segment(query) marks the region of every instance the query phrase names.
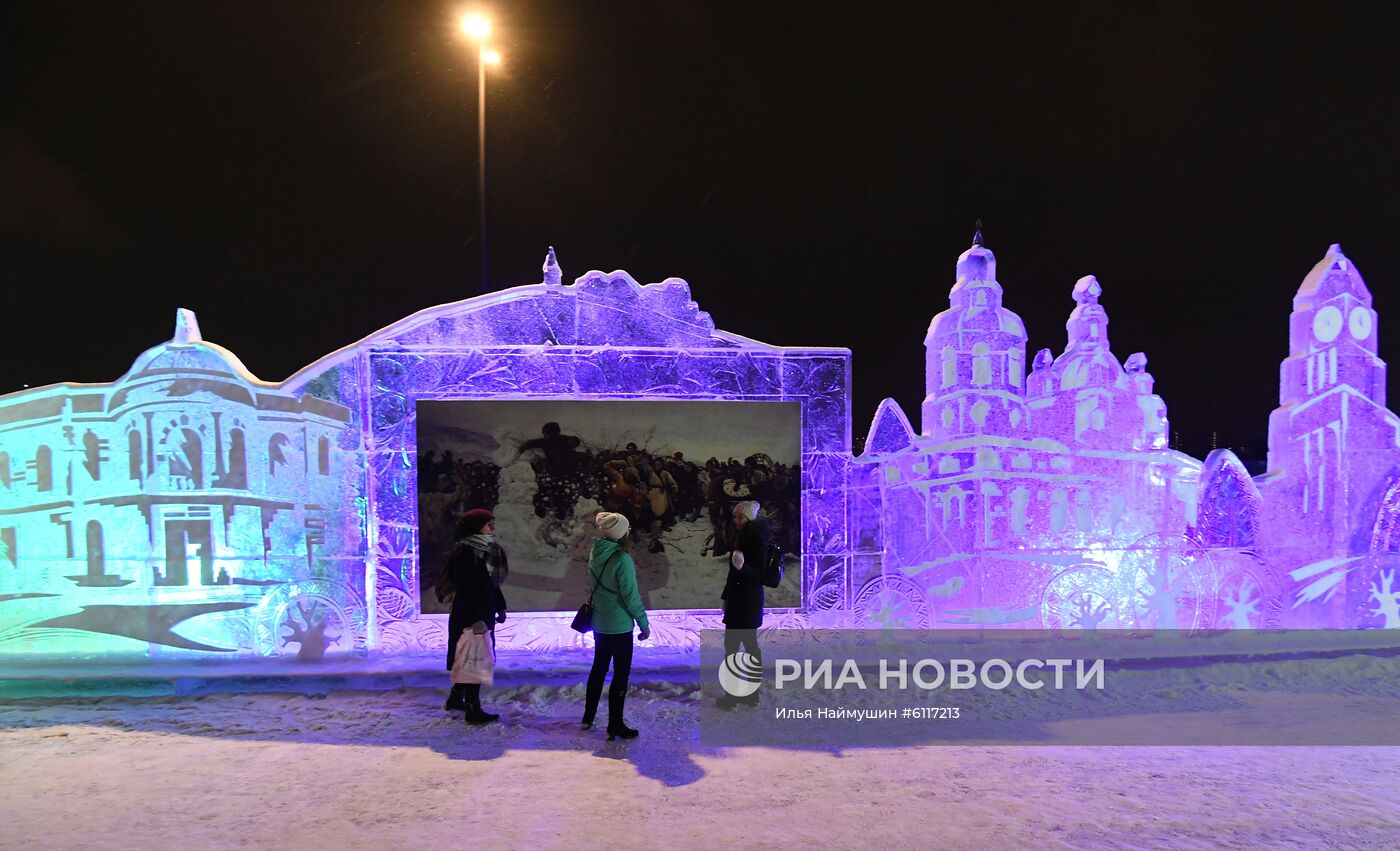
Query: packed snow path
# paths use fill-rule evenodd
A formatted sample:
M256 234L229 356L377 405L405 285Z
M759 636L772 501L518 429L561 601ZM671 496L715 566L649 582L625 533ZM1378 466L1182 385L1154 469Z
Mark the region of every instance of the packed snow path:
M1400 832L1400 748L1193 748L945 747L846 750L704 749L694 732L699 690L692 683L636 683L627 715L643 736L630 743L607 743L602 732L579 733L581 686L534 686L488 689L490 707L503 713L502 723L472 730L441 708L441 690L337 691L321 698L294 693L216 694L199 697L11 700L0 705L0 822L9 848L442 848L446 847L543 848L1062 847L1391 847Z

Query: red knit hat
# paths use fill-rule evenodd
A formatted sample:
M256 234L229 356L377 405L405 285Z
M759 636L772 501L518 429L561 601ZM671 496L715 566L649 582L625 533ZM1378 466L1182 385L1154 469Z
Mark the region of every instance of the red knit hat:
M477 508L468 511L461 515L460 522L458 528L468 534L477 534L489 523L494 522L494 515L489 509Z

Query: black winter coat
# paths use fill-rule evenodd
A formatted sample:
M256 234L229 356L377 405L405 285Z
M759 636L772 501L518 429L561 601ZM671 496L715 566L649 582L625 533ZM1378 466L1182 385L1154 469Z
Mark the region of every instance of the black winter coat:
M494 583L484 554L465 544L456 546L447 566L456 589L449 620L446 668L452 670L457 643L463 632L479 621L485 622L489 629L494 629L496 614L507 612L505 600L501 591Z
M766 566L768 544L771 539L771 526L765 518L748 523L738 531L735 549L744 554L744 568L738 569L730 568L722 597L725 603L723 621L726 627L732 629L757 629L762 625L764 602L764 589L762 579Z

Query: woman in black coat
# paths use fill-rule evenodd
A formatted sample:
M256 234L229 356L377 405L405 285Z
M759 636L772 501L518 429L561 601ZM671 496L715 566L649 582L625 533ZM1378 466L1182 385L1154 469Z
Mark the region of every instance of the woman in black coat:
M762 581L766 566L768 545L771 538L771 528L766 518L759 518L760 505L756 502L744 500L733 507L733 519L737 530L734 549L730 557L730 568L723 593L726 656L739 651L741 647L761 662L761 653L757 641L757 629L762 626L764 603L764 588ZM737 702L727 695L720 700L722 708L730 708ZM759 696L755 694L738 702L756 704Z
M446 668L452 671L457 644L466 628L480 634L492 632L491 640L494 644L494 625L506 620L506 604L500 588L508 569L504 551L494 540L494 516L487 509L473 509L462 516L455 533L457 542L446 569L454 589L449 620ZM467 724L481 724L496 720L498 715L481 710L479 684L454 684L444 709L465 711Z

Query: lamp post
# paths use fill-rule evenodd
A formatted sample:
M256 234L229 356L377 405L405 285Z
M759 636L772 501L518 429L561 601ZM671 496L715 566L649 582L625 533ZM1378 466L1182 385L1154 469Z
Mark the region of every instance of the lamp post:
M485 133L486 111L486 66L500 63L500 55L496 50L488 48L486 41L491 32L491 21L483 15L474 13L463 17L461 23L463 32L477 44L478 74L478 179L479 201L479 225L481 264L481 290L483 294L488 291L487 271L488 267L486 208L486 140Z

